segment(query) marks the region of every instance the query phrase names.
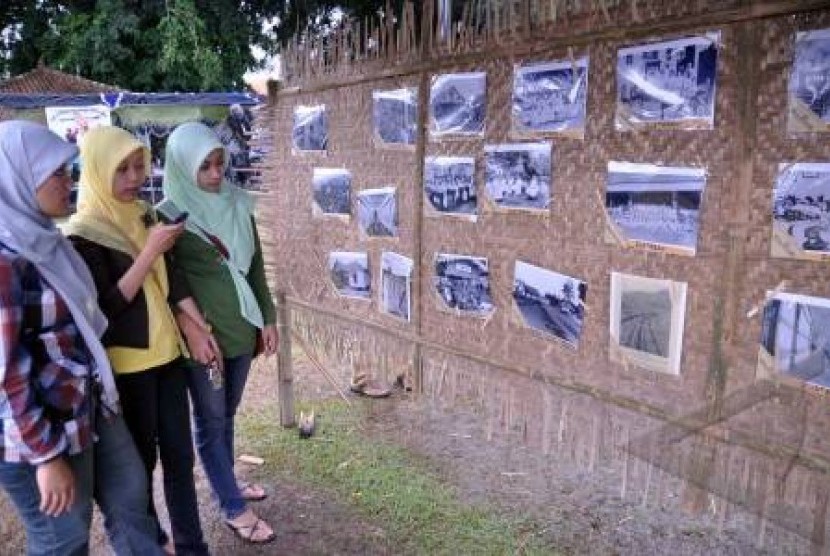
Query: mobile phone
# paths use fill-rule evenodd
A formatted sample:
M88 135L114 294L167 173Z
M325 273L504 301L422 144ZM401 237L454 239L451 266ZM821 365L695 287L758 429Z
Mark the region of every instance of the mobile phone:
M183 222L188 218L189 214L189 213L185 211L186 212L182 212L171 222L174 224L179 224Z

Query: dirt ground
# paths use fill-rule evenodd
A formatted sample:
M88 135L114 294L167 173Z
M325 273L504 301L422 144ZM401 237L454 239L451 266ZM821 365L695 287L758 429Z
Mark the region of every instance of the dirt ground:
M736 512L726 523L704 516L693 517L679 509L680 484L665 480L662 494L650 501L638 496L621 497L618 481L601 470L590 474L579 466L565 466L524 445L519 437L484 431L481 418L471 407L446 407L398 390L386 400L356 400L371 405L366 430L370 436L402 445L453 485L467 503L493 505L506 515L534 518L542 527L537 533L558 554L796 554L809 552L807 544L765 542L766 548L759 547L757 531L751 518ZM203 527L213 553L220 556L265 554L308 555L316 554L379 555L399 553L383 529L331 495L285 479L265 476L258 467L239 464L239 475L265 485L271 496L253 507L273 525L279 540L263 547L253 547L236 540L224 526L210 498L209 488L200 467L196 470ZM277 423L275 362L258 362L253 373L243 401L243 412L270 412ZM313 400L333 396L334 391L311 365L302 360L294 362L296 399ZM24 540L20 526L4 496L0 495L0 515L4 515L0 528L0 554L23 554ZM93 533L93 554L109 554L97 515Z

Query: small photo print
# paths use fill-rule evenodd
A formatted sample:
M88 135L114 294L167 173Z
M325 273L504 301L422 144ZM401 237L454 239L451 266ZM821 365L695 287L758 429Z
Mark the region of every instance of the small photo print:
M326 151L327 147L328 124L325 105L319 105L315 106L295 106L293 123L292 138L294 150L299 152L312 151Z
M430 207L441 214L461 216L475 221L477 211L477 195L475 183L475 162L473 157L450 157L434 156L425 158L424 181L424 192Z
M314 168L312 181L313 197L313 214L330 216L349 217L351 213L351 190L352 176L348 170L331 168Z
M546 142L538 143L522 143L485 146L485 187L490 200L500 209L519 209L533 211L548 211L551 195L551 143Z
M706 181L706 171L701 168L660 166L610 161L608 165L606 200L610 238L618 243L656 249L686 255L694 255L697 247L701 201Z
M330 252L328 260L328 266L332 283L339 294L344 297L371 300L371 274L369 270L367 252Z
M538 133L555 133L582 139L584 135L586 108L588 68L588 57L583 57L575 60L541 63L516 67L514 77L512 108L512 126L515 133L523 135Z
M775 257L815 260L830 260L830 163L793 163L780 164L773 195L773 236L771 254Z
M587 284L583 281L517 260L515 266L513 297L526 326L542 332L563 341L572 347L576 348L582 333L587 289Z
M418 105L417 90L405 88L396 90L382 91L372 91L373 105L374 136L377 144L381 146L414 146L417 139Z
M435 260L435 274L433 280L434 287L445 308L461 312L468 315L479 316L487 316L494 308L490 292L489 275L489 267L487 258L449 254L437 254Z
M392 252L383 252L381 256L381 311L409 322L411 318L411 283L413 264L412 259Z
M369 237L397 237L397 216L395 187L380 188L363 190L357 193L357 213L359 226L362 233Z
M772 295L764 307L759 365L759 373L769 379L771 374L778 373L794 377L809 384L830 388L830 299L779 292Z
M788 88L788 131L796 133L803 132L830 132L830 28L797 33L795 43L795 53Z
M431 87L429 122L431 137L436 138L449 135L483 135L484 131L486 100L486 72L471 72L439 75L433 77Z
M720 33L716 32L699 36L620 49L617 60L617 95L616 130L631 130L651 124L670 124L664 127L676 129L713 129L716 85L716 71Z
M612 272L611 281L611 319L610 324L612 361L629 362L646 369L671 374L679 374L685 313L687 283L667 280L648 278Z

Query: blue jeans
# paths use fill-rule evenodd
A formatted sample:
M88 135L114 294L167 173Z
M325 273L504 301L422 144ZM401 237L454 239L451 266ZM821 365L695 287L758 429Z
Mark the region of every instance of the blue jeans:
M188 371L188 383L193 403L196 444L204 470L226 519L234 519L246 511L246 504L240 492L234 473L234 418L243 393L252 359L251 354L224 359L224 379L222 388L214 389L208 378L208 371L203 367L191 367Z
M0 463L0 483L16 507L25 526L27 538L27 554L32 555L76 556L88 554L89 534L93 498L98 504L105 518L104 522L111 545L117 555L156 555L162 554L156 542L154 522L147 513L146 483L141 461L123 420L118 416L105 419L99 415L96 419L95 427L98 440L93 446L76 455L66 457L75 477L76 501L70 511L58 517L48 517L39 510L40 496L36 481L36 466L26 463Z

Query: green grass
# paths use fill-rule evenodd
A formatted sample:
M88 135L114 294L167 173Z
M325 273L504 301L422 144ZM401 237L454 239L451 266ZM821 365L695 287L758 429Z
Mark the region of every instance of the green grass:
M300 440L296 430L285 430L275 425L272 416L263 414L248 415L238 421L239 437L248 449L265 458L268 473L284 476L332 493L343 502L355 508L364 517L385 530L399 553L476 555L481 554L551 554L550 548L543 545L537 533L542 527L530 521L504 518L490 508L473 506L458 501L453 488L427 467L427 462L398 446L367 437L360 432L366 406L358 404L349 407L339 400L316 404L317 431L311 440Z

